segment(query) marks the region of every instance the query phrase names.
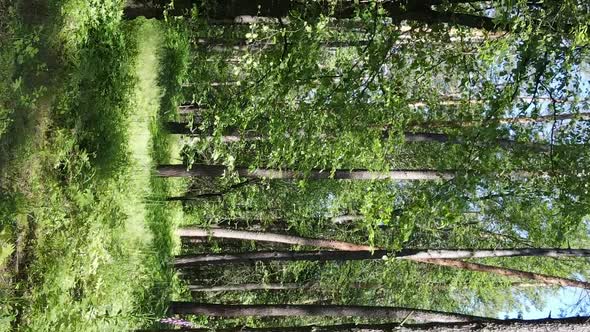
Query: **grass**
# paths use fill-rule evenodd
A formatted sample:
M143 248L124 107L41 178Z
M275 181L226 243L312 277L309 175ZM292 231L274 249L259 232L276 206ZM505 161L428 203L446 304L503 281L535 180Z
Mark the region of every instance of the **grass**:
M166 196L172 188L152 177L153 159L166 158L172 145L159 143L160 138L151 136L157 128L160 91L157 86L158 60L156 56L161 43L158 24L143 21L128 23L120 22L121 1L56 1L20 2L21 8L2 0L0 8L12 20L0 37L4 45L19 44L30 53L24 58L4 47L1 52L0 72L11 81L1 83L0 98L2 165L0 177L0 247L3 253L12 248L16 252L0 267L0 330L40 331L122 331L146 325L164 314L168 299L176 288L168 286L175 280L167 262L172 246L171 226L181 215L181 211L165 208L151 198ZM24 15L27 6L38 6L33 15Z

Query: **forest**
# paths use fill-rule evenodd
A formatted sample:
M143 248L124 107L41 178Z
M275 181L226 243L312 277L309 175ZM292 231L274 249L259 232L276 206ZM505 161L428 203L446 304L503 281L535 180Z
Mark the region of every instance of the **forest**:
M0 331L260 332L511 331L590 331L590 1L579 0L0 0L0 185Z

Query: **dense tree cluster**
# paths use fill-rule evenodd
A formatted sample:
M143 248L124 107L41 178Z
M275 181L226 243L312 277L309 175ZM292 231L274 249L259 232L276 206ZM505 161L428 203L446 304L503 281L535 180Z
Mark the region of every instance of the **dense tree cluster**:
M125 10L125 17L167 18L170 27L168 57L178 58L178 69L169 85L171 118L161 124L170 134L183 135L183 164L158 166L159 176L190 178L186 195L168 198L171 203L179 201L200 228L180 230L181 237L211 237L210 241L191 239L184 244L186 256L176 258L176 266L193 268L183 273L189 282L215 282L214 286L192 285L194 299L210 300L208 292L216 291L219 302L243 303L311 301L314 306L227 307L181 303L172 304L172 312L230 316L298 316L303 315L354 316L384 310L381 319L409 319L417 322L440 321L432 311L492 314L524 298L537 302L545 291L540 285L587 287L587 256L583 249L575 258L562 256L588 246L589 184L590 177L588 60L590 5L582 0L548 1L399 0L383 1L186 1L177 1L172 8L156 3L131 2ZM453 250L462 247L464 256L455 254L402 259L430 249ZM336 305L382 305L356 315ZM253 268L239 264L229 270L205 265L215 263L255 263ZM414 316L386 306L413 307ZM533 279L535 287L525 287L515 279ZM509 251L520 258L499 258ZM271 319L256 321L260 325L276 322ZM329 251L304 250L328 247ZM306 325L305 319L290 322Z

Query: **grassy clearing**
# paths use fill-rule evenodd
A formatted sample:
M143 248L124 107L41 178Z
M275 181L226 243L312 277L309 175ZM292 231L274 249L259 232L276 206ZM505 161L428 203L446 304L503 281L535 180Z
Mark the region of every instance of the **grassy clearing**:
M120 23L121 1L69 1L26 3L47 9L34 17L21 16L15 8L6 10L13 14L10 36L2 35L2 43L29 40L33 50L20 66L16 52L2 51L1 71L15 80L2 85L0 97L4 129L0 136L0 145L11 157L5 158L0 177L0 208L3 248L16 247L16 252L0 271L0 330L41 331L117 331L134 329L162 315L167 301L168 284L173 278L166 261L172 247L171 222L179 212L152 203L150 197L163 197L169 189L151 180L152 155L167 156L167 144L151 144L150 135L157 121L160 93L156 86L158 62L156 55L160 42L158 25L144 22Z

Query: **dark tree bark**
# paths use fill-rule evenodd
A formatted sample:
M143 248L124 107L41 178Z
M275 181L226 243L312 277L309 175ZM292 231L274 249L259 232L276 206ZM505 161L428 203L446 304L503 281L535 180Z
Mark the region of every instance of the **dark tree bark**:
M375 324L349 324L326 326L304 326L286 327L252 328L240 326L232 328L220 329L199 328L195 329L167 330L143 330L135 332L436 332L467 332L482 331L489 332L493 331L500 332L512 332L516 331L525 332L544 332L548 331L555 332L590 332L590 317L572 317L570 318L564 318L529 320L523 320L513 319L498 321L458 322L456 323L429 323L419 324L397 323Z
M459 322L482 321L499 321L494 319L461 314L419 309L394 307L342 305L235 305L207 304L188 302L171 302L169 309L169 314L200 314L210 316L235 317L255 316L272 317L313 316L356 317L398 319L398 320L407 319L423 322Z
M398 0L385 2L383 6L388 16L396 23L407 20L430 24L444 23L452 25L457 25L491 31L506 29L506 27L497 27L490 17L450 12L441 12L431 9L431 5L437 5L439 1L427 0L416 0L412 1ZM286 17L291 10L299 8L308 10L316 15L320 12L328 13L328 7L324 4L304 2L302 7L301 2L290 0L219 0L210 2L206 8L199 8L199 13L205 13L210 19L230 21L240 16L262 16L276 18ZM133 19L140 16L151 18L162 19L164 15L163 10L163 1L155 1L151 4L142 5L140 1L134 0L124 8L124 19ZM335 9L333 16L338 19L353 18L356 14L353 2L341 2ZM176 0L174 9L169 12L170 15L179 16L186 14L195 5L199 5L200 1L192 0ZM466 3L471 1L460 1Z
M181 122L177 122L167 121L169 122L164 122L163 126L170 134L187 135L197 135L199 134L199 130L195 128L191 128L191 127L190 123Z

